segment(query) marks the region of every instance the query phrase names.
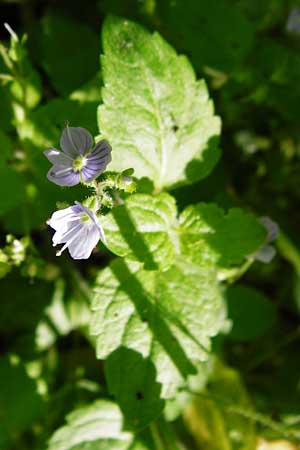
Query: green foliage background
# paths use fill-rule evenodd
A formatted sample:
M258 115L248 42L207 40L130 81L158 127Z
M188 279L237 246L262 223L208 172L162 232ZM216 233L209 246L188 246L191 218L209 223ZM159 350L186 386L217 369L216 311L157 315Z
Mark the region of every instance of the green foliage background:
M1 237L0 260L1 293L0 324L0 450L180 450L271 450L276 443L283 450L300 448L299 344L300 286L300 145L299 122L300 92L300 2L294 0L119 0L0 1L0 19L12 28L12 37L4 26L0 30L0 217ZM84 199L92 193L89 187L59 188L45 179L49 165L42 151L57 145L66 120L73 126L86 127L96 139L105 138L111 143L113 160L108 170L118 172L133 167L137 192L123 197L123 203L100 218L107 238L107 246L99 244L89 261L73 261L66 252L56 259L46 221L55 210ZM257 219L267 215L281 227L275 244L277 254L268 265L256 260L257 253L267 242L266 231Z

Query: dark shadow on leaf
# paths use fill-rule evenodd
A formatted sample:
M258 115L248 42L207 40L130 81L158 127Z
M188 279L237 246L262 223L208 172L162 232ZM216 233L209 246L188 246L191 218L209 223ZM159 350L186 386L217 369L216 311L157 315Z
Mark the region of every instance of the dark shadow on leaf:
M221 152L219 146L219 136L212 136L208 141L206 147L203 151L200 158L196 158L188 163L185 169L186 176L189 182L193 183L202 179L209 175L217 163L221 155Z
M196 206L196 210L202 223L208 225L210 231L205 233L194 233L186 239L190 239L190 244L195 249L198 244L199 249L206 242L214 251L218 257L218 264L227 267L236 264L242 263L245 257L251 254L255 251L264 243L266 236L266 230L257 220L254 216L238 208L233 208L229 210L227 214L221 209L214 204L200 203Z
M158 264L154 259L152 254L149 250L147 245L142 237L142 233L138 232L128 210L125 205L120 205L122 206L117 207L112 210L112 214L119 228L121 234L124 239L130 248L132 252L137 260L144 263L145 269L154 270L158 269Z
M154 420L161 414L164 407L164 401L160 398L161 390L161 385L156 380L156 371L155 367L149 358L143 358L141 354L125 347L120 347L109 356L105 363L105 372L110 393L114 396L120 407L124 416L124 428L131 430L139 430L145 427Z
M155 187L153 181L147 177L143 177L137 180L137 193L150 194L150 195L154 193Z
M148 325L152 332L154 337L159 343L177 368L181 375L185 378L189 375L196 373L196 369L185 354L184 350L176 338L172 333L167 323L162 316L161 312L157 306L149 300L149 293L146 292L140 282L130 270L124 260L118 260L116 264L111 264L111 269L121 285L123 290L134 304L136 310L142 321L147 321Z

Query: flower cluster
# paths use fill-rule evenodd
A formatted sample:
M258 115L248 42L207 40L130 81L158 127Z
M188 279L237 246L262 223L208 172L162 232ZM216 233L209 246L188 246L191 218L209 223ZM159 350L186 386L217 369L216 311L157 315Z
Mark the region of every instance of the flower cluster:
M44 154L53 165L49 171L47 176L49 180L60 186L74 186L80 182L85 183L90 183L104 171L111 160L111 147L107 141L103 140L98 143L93 147L93 139L89 132L83 128L79 127L67 127L63 131L60 141L61 151L54 148L45 151ZM54 212L47 223L55 230L52 240L54 246L60 244L64 244L61 249L56 253L58 257L67 247L72 258L77 259L86 259L90 257L92 251L100 239L105 243L105 237L103 229L96 214L100 203L99 198L98 201L94 202L95 206L91 209L77 201L73 206Z

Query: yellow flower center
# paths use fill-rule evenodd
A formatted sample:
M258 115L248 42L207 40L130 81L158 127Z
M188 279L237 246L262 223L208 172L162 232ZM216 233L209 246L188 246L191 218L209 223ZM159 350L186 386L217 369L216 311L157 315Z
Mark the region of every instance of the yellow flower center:
M83 213L81 217L81 222L85 223L86 222L90 221L90 218L88 214L87 213Z
M85 167L86 163L86 158L82 156L78 156L73 162L73 168L75 172L79 172Z

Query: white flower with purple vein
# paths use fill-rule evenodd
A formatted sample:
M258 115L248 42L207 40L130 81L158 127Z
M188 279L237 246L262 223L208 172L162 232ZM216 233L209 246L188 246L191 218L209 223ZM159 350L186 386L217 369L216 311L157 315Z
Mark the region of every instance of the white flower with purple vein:
M57 252L57 256L60 256L63 251L68 248L70 254L73 259L86 259L90 257L92 251L100 239L105 243L105 235L102 227L95 213L77 201L73 206L54 212L47 223L56 231L52 238L53 246L60 244L64 244L62 248Z
M73 186L77 184L81 181L86 182L90 182L103 172L108 164L111 160L111 146L107 141L103 140L97 143L93 149L93 139L90 133L82 127L67 127L63 131L60 141L61 151L54 148L45 151L44 154L53 165L47 175L48 179L58 185L63 186Z

